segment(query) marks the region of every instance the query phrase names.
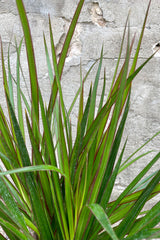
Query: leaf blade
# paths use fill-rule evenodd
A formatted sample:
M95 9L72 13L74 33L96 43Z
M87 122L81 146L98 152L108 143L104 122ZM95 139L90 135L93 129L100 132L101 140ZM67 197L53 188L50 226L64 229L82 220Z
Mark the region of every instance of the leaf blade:
M97 219L100 223L101 225L104 229L110 236L113 240L118 240L118 239L115 232L114 231L111 226L111 224L105 212L101 206L97 204L90 204L89 207L92 212Z

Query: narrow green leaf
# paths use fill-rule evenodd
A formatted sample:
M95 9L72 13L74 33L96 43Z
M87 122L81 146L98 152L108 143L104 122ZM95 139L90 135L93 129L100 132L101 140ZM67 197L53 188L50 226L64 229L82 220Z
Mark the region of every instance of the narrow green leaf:
M127 89L129 87L132 81L136 76L144 67L153 57L155 54L156 53L152 54L149 58L148 57L146 61L143 62L145 63L142 63L132 74L131 73L127 79Z
M3 83L5 92L9 97L10 95L9 94L9 90L7 80L6 67L5 69L4 57L3 50L2 41L0 37L1 48L1 52L2 66L3 79Z
M76 93L74 98L68 111L68 115L70 116L70 114L72 111L76 101L79 95L81 90L81 86L80 86ZM97 59L91 66L83 79L83 85L85 83L91 71L95 65L100 59Z
M66 207L68 218L69 225L70 235L70 239L73 239L74 237L74 230L73 209L73 203L72 198L73 200L72 192L71 183L65 179L64 178L65 182L65 197ZM63 129L62 119L61 116L61 112L59 109L59 141L61 152L62 159L63 165L63 170L64 172L67 176L68 180L70 180L70 173L69 162L68 155L66 147L66 143L64 134Z
M56 138L56 145L55 149L57 150L58 157L58 161L60 169L64 170L63 169L63 161L60 147L59 136L59 130L60 128L59 123L60 125L59 116L60 116L59 111L60 110L58 100L56 100L55 107L54 106L55 119L53 121L54 127L53 127L55 132Z
M49 121L46 113L45 112L44 105L41 93L39 88L39 96L41 111L42 119L44 130L44 139L46 143L49 156L49 160L53 166L57 166L56 158L55 154L55 150L52 137L51 132L49 125ZM61 219L63 224L64 229L64 233L63 234L67 237L65 238L69 238L66 216L64 210L63 202L62 197L62 193L61 191L59 177L57 173L53 172L52 175L54 180L51 186L53 187L53 197L55 197L57 198L52 200L54 200L54 202L58 201L60 211L60 215L61 215L59 219ZM55 194L56 192L56 196Z
M140 50L141 45L144 32L147 19L150 6L151 2L151 0L149 0L149 2L145 16L145 17L142 28L138 43L134 58L133 57L133 62L129 73L129 77L131 74L134 74L137 63L138 58ZM131 84L131 83L127 85L126 92L128 92L129 88L130 90ZM124 102L125 100L125 96L123 100Z
M97 172L95 176L94 183L94 187L92 187L91 197L91 201L95 201L96 198L99 191L100 186L103 178L108 161L108 156L109 158L110 151L116 131L118 123L120 113L121 113L122 102L124 90L125 89L127 73L128 72L129 58L129 31L128 34L128 42L126 56L126 61L124 67L124 69L118 95L116 100L115 105L113 112L112 118L110 122L110 126L108 132L107 140L105 144L104 150L102 155L103 159L101 162L101 168L98 168ZM94 192L93 190L94 188Z
M40 239L40 235L39 232L37 228L28 218L24 216L25 221L27 226L35 232Z
M160 169L158 172L151 181L148 185L144 190L133 206L129 212L119 225L116 231L117 234L120 238L121 239L132 229L134 221L138 215L141 209L142 209L148 198L158 183L159 183L160 179Z
M30 235L28 233L26 237L26 233L23 233L13 225L6 221L1 218L0 219L0 224L11 231L14 235L18 237L18 239L27 240L34 240L34 238Z
M104 98L105 94L106 80L106 72L105 71L107 70L104 69L104 78L102 91L101 96L100 103L99 101L98 113L100 111L103 105Z
M149 170L158 160L160 157L160 153L158 153L147 165L135 178L126 188L120 195L116 200L113 205L111 209L109 210L108 215L109 216L111 215L114 210L117 206L124 198L131 190L142 178Z
M147 186L149 182L158 171L158 170L150 174L148 175L150 176L145 177L145 178L138 182L134 188L132 188L131 193L136 191L137 189L138 191L143 189Z
M112 148L106 171L104 175L103 181L102 183L100 192L103 196L101 200L101 203L103 207L106 207L106 205L108 201L114 185L115 180L118 174L118 172L121 162L125 147L126 143L125 144L121 153L120 157L114 170L113 169L117 156L119 148L121 141L124 128L128 113L129 109L130 95L129 96L126 105L124 113L115 137ZM110 183L110 188L111 189L106 188L108 182L108 179ZM105 187L106 189L104 192ZM111 177L110 181L109 179ZM113 170L113 175L112 173ZM110 191L110 195L109 193ZM100 198L100 195L99 196Z
M59 169L58 168L51 165L38 165L36 166L30 166L16 169L5 171L0 172L0 177L3 176L4 176L17 173L35 172L36 171L53 171L59 173L63 176L66 177L66 175Z
M140 155L134 159L130 161L126 164L120 167L119 172L119 173L123 171L131 165L143 157L153 152L154 151L149 151Z
M112 88L115 82L116 77L120 61L123 48L125 37L128 20L129 16L128 14L126 21L124 29L122 38L121 45L119 53L118 59L115 70L111 85L109 95L108 93L108 97L110 97L110 95L113 90L113 88Z
M19 207L19 208L23 209L23 212L24 210L29 217L30 215L31 206L30 201L28 195L28 193L17 176L15 175L14 175L17 181L14 181L14 183L10 183L12 182L7 179L9 178L4 178L3 176L3 181L5 182L6 186L10 192L11 194L12 192L12 197L13 195L16 202ZM16 185L16 189L15 187Z
M26 227L24 219L16 203L9 190L6 186L6 185L3 180L3 179L0 178L0 195L3 200L7 206L7 210L6 208L7 213L9 213L9 215L8 216L12 218L14 222L24 230L27 231L27 227Z
M135 55L133 61L130 72L131 75L135 70L137 62L140 49L143 37L144 32L147 19L149 10L151 4L151 0L149 0L149 2L145 16L145 17L142 28L138 43Z
M112 227L108 217L107 216L105 212L101 206L97 204L90 204L88 207L90 208L92 212L99 222L104 229L109 235L113 240L118 240L118 239L115 232L114 231Z
M77 165L79 156L81 152L83 141L83 137L85 132L88 116L90 106L91 94L91 87L90 90L89 95L88 97L84 112L82 120L79 126L80 126L78 130L77 128L77 135L73 149L70 162L70 167L71 179L72 184L74 179L76 166Z
M150 240L157 239L159 240L160 236L160 229L149 229L151 230L146 230L139 233L140 234L135 234L135 235L131 237L127 237L124 239L131 240L141 240L148 239Z
M8 78L9 92L10 100L13 108L14 110L15 105L14 104L14 100L13 89L12 76L11 72L10 59L10 45L9 43L8 52Z
M74 31L80 14L84 1L85 0L80 0L79 2L71 23L65 40L63 47L58 64L59 79L60 78L61 80L61 76L62 74L65 61L69 47ZM48 119L50 120L53 109L55 103L58 87L55 79L52 87L52 91L48 108Z
M135 202L139 197L142 193L144 189L137 191L131 194L124 196L124 197L121 201L119 205L120 206L124 204ZM149 198L150 199L151 199L157 195L160 191L160 182L155 188ZM116 201L116 200L112 202L111 201L108 205L108 208L112 207ZM158 171L157 170L154 174L154 176L156 175ZM118 203L117 206L118 208ZM107 212L108 214L108 211Z
M53 72L52 71L51 62L49 56L47 45L45 35L43 34L44 43L45 49L46 58L48 69L49 76L51 85L52 86L54 79Z
M58 67L57 62L57 60L55 46L53 36L51 25L51 21L49 17L49 22L50 38L51 44L52 58L54 69L55 75L55 79L57 84L60 97L61 108L62 110L64 120L66 123L65 108L63 97L61 85L60 80Z
M28 166L31 165L30 158L29 160L29 155L25 144L24 141L23 137L21 133L21 131L18 124L15 114L12 108L12 106L8 97L7 95L7 100L12 120L14 129L15 131L16 138L19 148L23 163L24 166Z
M38 172L40 173L36 173L37 178L39 178L41 185L42 191L45 197L47 205L48 210L49 209L51 215L53 212L53 204L52 197L50 193L51 189L50 190L50 185L48 177L48 172ZM40 152L39 147L36 140L35 140L33 132L27 115L26 113L27 126L32 148L33 151L34 163L31 164L34 165L40 165L45 164L45 161L42 155L42 152Z
M25 42L26 46L26 50L27 54L29 71L30 76L31 94L32 112L31 111L32 116L32 120L33 130L36 137L38 133L39 118L39 105L38 88L37 73L35 61L34 52L33 48L32 39L31 35L28 21L24 6L22 0L16 0L16 2L20 18L24 34Z
M129 108L129 103L130 97L128 97L128 98L123 116L118 129L113 145L108 163L101 186L98 196L97 201L98 204L100 201L100 205L104 208L106 208L107 205L111 194L112 192L116 177L117 177L118 172L122 159L124 151L126 145L126 141L125 143L119 158L115 167L115 169L113 169L113 167L115 163L119 147L121 140L124 127L128 112ZM94 235L97 236L100 230L98 225L94 223L94 227L90 224L91 225L87 227L90 227L94 233L95 234L92 233L92 237L94 237Z
M136 151L131 154L127 159L127 160L122 163L121 168L125 165L126 165L129 160L141 150L142 150L143 146L144 147L156 137L160 134L160 131L159 131L150 138L148 139L150 140L148 140L137 149L136 150Z
M31 173L26 173L26 178L28 189L29 190L33 209L38 226L39 224L40 233L42 236L47 237L48 240L51 239L52 239L52 234L49 227L48 220L43 207L42 204L38 190L38 188L34 178L34 175ZM20 129L14 112L12 108L12 106L7 95L7 99L10 112L17 141L18 147L23 164L24 167L28 166L32 165L31 164L28 152L22 135Z
M39 88L39 96L41 111L43 125L44 131L44 138L47 144L47 147L50 157L51 164L55 166L57 165L55 153L55 150L52 137L49 125L49 123L46 116L44 105L43 99Z
M78 119L77 122L78 122L77 127L77 133L79 128L80 128L80 124L82 120L83 116L83 112L84 100L84 94L83 96L84 92L84 83L81 78L80 92L79 105Z
M95 80L93 87L91 99L91 103L88 117L88 121L87 128L89 128L94 118L96 103L96 99L98 84L100 76L101 69L102 65L103 53L103 46L101 52L100 60L98 68L96 75Z
M21 96L21 92L20 88L21 90L20 83L20 55L22 44L23 39L22 39L19 45L19 48L17 45L17 41L16 43L17 59L17 102L18 116L19 124L23 137L24 139L25 137L24 129L23 116L22 105Z
M136 236L134 237L136 238L141 235L143 234L141 233L148 231L156 226L160 221L160 210L159 212L160 206L160 201L150 209L144 217L138 221L137 222L133 228L130 232L128 236L128 237L132 236Z
M55 79L58 87L60 102L62 114L64 122L65 129L67 142L67 143L69 147L69 135L67 127L67 121L68 116L66 110L66 108L64 102L62 91L60 80L59 71L57 63L57 60L55 46L53 36L51 25L51 21L49 17L49 22L50 38L51 45L52 57L53 64L55 75Z

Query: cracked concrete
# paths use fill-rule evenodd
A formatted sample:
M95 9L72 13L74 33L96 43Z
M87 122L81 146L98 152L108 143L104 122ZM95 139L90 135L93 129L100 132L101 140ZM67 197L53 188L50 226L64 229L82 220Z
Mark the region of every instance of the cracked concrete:
M68 52L62 83L66 104L68 108L73 98L80 83L80 79L79 75L80 69L80 61L82 61L83 77L90 66L100 55L102 45L104 45L105 58L102 66L106 68L107 84L107 90L112 79L118 56L124 27L128 12L130 11L130 21L131 37L136 31L136 39L133 48L133 52L135 52L138 37L140 33L148 1L130 0L87 0L84 5L74 36ZM126 158L137 148L160 129L160 56L157 54L138 76L133 84L130 112L128 118L125 131L125 137L128 137L128 142L124 159ZM57 55L59 55L61 51L69 25L79 0L24 0L33 38L35 52L40 86L42 87L46 103L48 99L48 91L50 91L50 83L48 78L46 61L44 56L43 31L45 35L51 57L48 21L48 14L50 14ZM10 48L11 54L11 66L14 70L16 65L15 42L15 37L18 43L23 35L14 0L0 0L0 33L3 44L5 58L7 63L8 42L11 42ZM157 44L160 40L160 27L159 23L160 9L160 1L152 0L140 54L138 65L145 61L153 52L153 46ZM137 162L131 170L125 170L123 177L121 174L116 185L122 187L129 183L133 178L152 157L147 156L141 161ZM146 149L159 151L159 145L160 137L158 137L150 143ZM94 81L96 71L96 67L91 73L86 83L85 94L88 94L90 83ZM26 60L24 51L21 56L24 74L27 78ZM103 81L103 70L102 73L98 94L100 94ZM75 120L77 106L76 104L73 115L73 120ZM1 96L0 103L4 105L4 98ZM0 80L2 84L2 74L0 70ZM160 168L158 163L153 170ZM2 88L0 88L0 95L3 96ZM123 52L122 59L125 57Z

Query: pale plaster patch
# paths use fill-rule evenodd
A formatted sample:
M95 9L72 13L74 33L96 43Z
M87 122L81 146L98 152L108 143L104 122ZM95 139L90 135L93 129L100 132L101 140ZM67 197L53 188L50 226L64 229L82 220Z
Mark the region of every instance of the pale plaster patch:
M102 27L106 26L106 21L104 17L103 16L103 11L100 7L98 2L94 2L93 4L92 2L91 8L89 10L91 17L92 22L97 25Z
M80 34L82 30L82 28L81 24L77 24L74 34L74 35L69 48L68 50L66 62L69 62L72 58L80 55L82 50L82 44L79 38ZM66 33L64 32L61 37L57 45L56 46L56 51L58 57L61 53L63 46L66 36Z

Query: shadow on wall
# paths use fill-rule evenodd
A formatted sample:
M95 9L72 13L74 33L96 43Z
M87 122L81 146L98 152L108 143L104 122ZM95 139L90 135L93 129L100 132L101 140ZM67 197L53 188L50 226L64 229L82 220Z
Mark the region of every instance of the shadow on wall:
M154 53L156 51L155 57L160 57L160 41L158 42L154 45L152 49Z

